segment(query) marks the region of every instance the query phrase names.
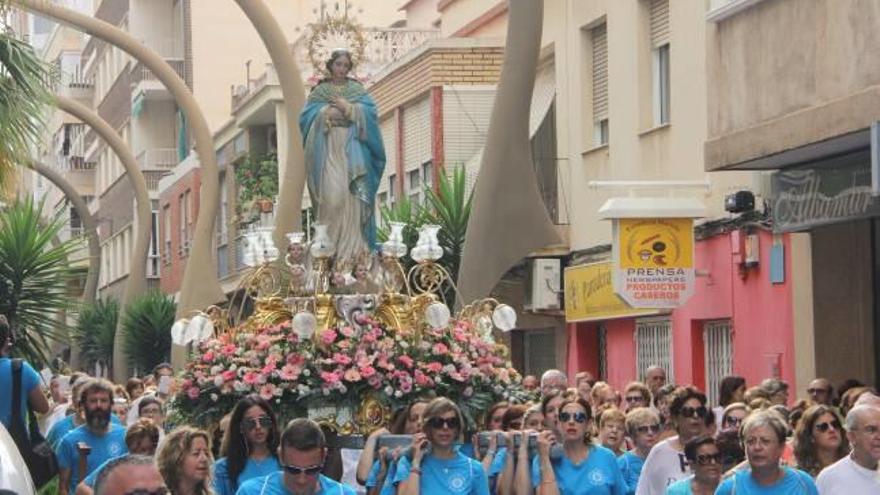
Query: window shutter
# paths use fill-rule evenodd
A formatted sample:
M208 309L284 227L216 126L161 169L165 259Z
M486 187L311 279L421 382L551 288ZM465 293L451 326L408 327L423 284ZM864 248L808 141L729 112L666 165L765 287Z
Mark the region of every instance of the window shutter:
M669 0L650 0L650 27L652 47L657 48L665 44L669 43Z
M539 376L546 370L556 368L555 333L553 329L536 329L525 331L524 347L525 367L526 374L532 374Z
M607 34L606 23L592 29L591 31L593 74L592 80L593 86L593 119L597 122L606 119L608 114L608 79L607 40Z

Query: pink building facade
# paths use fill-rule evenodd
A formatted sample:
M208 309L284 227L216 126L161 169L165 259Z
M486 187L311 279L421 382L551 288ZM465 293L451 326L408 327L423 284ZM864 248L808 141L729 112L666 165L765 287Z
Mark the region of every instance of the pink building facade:
M671 381L680 384L693 384L715 396L719 378L727 374L742 375L751 386L768 377L778 377L791 384L795 384L794 329L792 307L790 239L788 235L774 235L767 230L755 230L759 243L757 265L752 258L746 268L743 230L734 230L696 241L696 260L697 276L695 293L686 304L667 313L646 317L632 317L590 322L569 323L567 369L570 377L583 369L603 378L617 388L623 388L629 381L642 377L645 367L655 364L668 365Z

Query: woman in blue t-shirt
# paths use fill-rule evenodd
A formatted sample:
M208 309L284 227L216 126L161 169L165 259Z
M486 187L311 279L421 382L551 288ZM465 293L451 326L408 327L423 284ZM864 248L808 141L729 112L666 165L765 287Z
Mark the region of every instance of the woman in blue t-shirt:
M775 411L764 410L754 412L747 417L741 429L749 466L723 481L716 491L716 495L791 495L818 495L817 488L812 478L805 472L780 465L780 459L784 450L787 431L785 420Z
M11 328L4 315L0 315L0 391L4 391L0 395L0 421L8 431L12 431L13 371L12 361L8 356L12 343ZM21 379L19 400L20 404L20 417L26 430L29 428L28 419L28 409L40 414L45 414L49 409L49 404L41 385L41 380L38 374L29 363L21 361Z
M464 424L462 415L455 403L443 397L431 400L424 412L422 432L414 435L410 455L401 457L392 481L398 488L397 495L466 495L489 495L489 490L487 477L482 465L476 460L461 453L455 448L455 444L460 437Z
M558 428L564 453L558 460L551 460L550 453L552 444L558 440L552 431L544 431L537 437L538 453L532 464L532 485L538 495L625 495L626 487L614 455L609 449L592 443L590 423L591 419L591 409L587 402L581 398L568 398L561 403L558 416Z
M676 482L667 487L665 495L713 495L719 483L722 472L722 456L713 438L709 436L700 436L685 444L685 456L694 475Z
M276 456L279 438L276 415L268 402L254 394L241 399L236 405L231 415L229 425L226 430L220 454L226 456L214 462L214 492L218 495L234 495L240 485L251 478L261 477L282 470Z
M627 487L626 491L627 495L634 495L637 487L639 477L646 458L653 447L657 442L662 428L659 415L654 411L646 407L637 407L627 412L625 420L625 429L633 443L633 449L625 452L616 459Z

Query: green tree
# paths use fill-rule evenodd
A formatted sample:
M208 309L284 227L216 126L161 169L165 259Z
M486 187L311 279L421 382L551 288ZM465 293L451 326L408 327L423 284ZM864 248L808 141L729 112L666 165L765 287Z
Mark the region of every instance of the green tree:
M68 290L68 285L78 270L69 266L68 259L80 246L79 239L55 244L57 234L64 225L62 216L43 221L42 204L36 205L31 199L13 204L0 212L0 312L7 317L17 340L13 352L40 367L49 363L48 349L50 341L67 342L67 329L65 324L57 318L60 311L68 309L71 295Z
M111 366L112 362L114 340L120 309L119 302L113 299L95 301L95 304L86 306L81 309L78 317L77 324L73 331L73 340L79 346L83 363L91 368L97 363L107 366Z
M7 26L2 23L3 15L0 16L0 192L9 191L13 181L16 164L28 163L30 145L38 141L42 133L45 105L51 101L51 88L56 76L53 66L43 62L29 44L16 38L16 34ZM0 14L4 11L7 0L0 0Z
M122 323L124 330L124 348L129 366L142 371L151 369L156 365L170 360L171 346L171 337L170 330L175 321L176 305L172 299L158 291L153 290L133 301L125 310Z

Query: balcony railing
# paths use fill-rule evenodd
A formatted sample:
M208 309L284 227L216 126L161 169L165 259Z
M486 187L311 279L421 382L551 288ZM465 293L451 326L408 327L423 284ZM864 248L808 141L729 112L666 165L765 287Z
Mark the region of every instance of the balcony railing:
M174 168L178 164L177 150L173 148L157 148L153 149L147 149L140 152L137 156L137 160L139 165L142 170L169 170Z
M256 78L249 80L247 86L243 86L233 87L231 97L231 107L233 111L237 110L251 95L255 94L268 85L279 85L277 74L272 64L266 64L265 72Z
M94 170L96 166L96 162L92 161L85 161L83 157L79 156L60 156L56 158L56 168L62 171L69 172L85 172Z
M136 87L144 81L159 81L157 77L141 62L137 61L131 71L131 87L132 89ZM182 79L185 79L185 64L183 58L177 59L166 59L166 61Z
M169 173L165 171L155 171L147 170L143 172L148 191L158 191L159 187L159 183L160 179Z

